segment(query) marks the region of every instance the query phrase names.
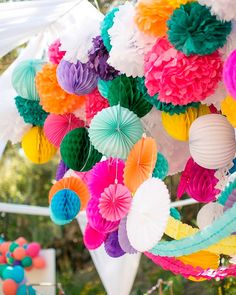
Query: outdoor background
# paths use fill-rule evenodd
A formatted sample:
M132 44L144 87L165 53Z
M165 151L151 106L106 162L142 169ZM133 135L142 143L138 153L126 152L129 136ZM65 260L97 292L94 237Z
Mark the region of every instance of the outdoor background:
M83 245L82 234L75 219L71 224L61 227L54 225L48 217L37 217L37 216L6 214L0 212L0 234L7 240L13 240L22 235L30 241L37 241L41 244L43 248L55 248L57 260L57 278L67 295L97 295L106 294L88 252ZM4 202L26 204L44 206L48 206L48 192L53 182L57 165L59 158L54 157L53 161L43 165L35 165L29 162L24 156L20 146L8 144L0 163L0 202ZM174 295L213 295L236 294L236 279L231 278L220 282L215 280L208 282L204 282L198 283L189 281L179 276L174 276L171 272L164 271L144 256L143 256L133 288L132 295L139 295L143 294L153 286L160 277L166 281L173 281ZM184 221L196 226L196 216L200 208L199 204L182 208L179 208ZM0 74L7 68L18 55L23 45L0 59ZM94 4L104 12L117 5L123 1L111 1L97 0ZM169 177L166 182L171 192L172 200L176 200L176 188L179 181L179 175L173 177ZM164 291L164 295L171 294L167 287ZM0 3L8 1L0 0ZM157 291L152 294L158 294Z

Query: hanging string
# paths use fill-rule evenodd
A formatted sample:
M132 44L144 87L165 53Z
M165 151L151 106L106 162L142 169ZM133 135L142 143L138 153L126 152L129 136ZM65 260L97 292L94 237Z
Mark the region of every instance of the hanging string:
M150 289L145 293L144 294L144 295L148 295L153 294L157 289L159 295L163 295L163 288L162 288L164 284L167 288L169 288L170 293L168 294L173 295L174 295L173 290L173 281L163 281L163 279L158 279L157 283Z

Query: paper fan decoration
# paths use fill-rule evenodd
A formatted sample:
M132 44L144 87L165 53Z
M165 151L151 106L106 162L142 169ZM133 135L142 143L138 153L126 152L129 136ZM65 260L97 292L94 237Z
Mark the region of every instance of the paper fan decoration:
M63 178L66 173L68 170L69 169L62 160L61 160L58 165L56 173L56 181L58 181Z
M54 145L54 146L59 147L65 135L75 128L83 127L84 126L84 122L71 113L67 113L62 115L50 114L47 118L44 125L44 132L49 141Z
M151 176L156 163L157 157L157 146L155 141L153 138L147 137L148 138L143 137L136 143L132 149L129 154L125 165L124 174L124 183L132 193L135 193L139 186L146 180Z
M120 184L111 184L110 186L106 188L99 199L99 206L98 204L100 215L101 213L102 217L109 221L116 221L120 220L127 215L131 205L131 201L132 199L131 194L127 188L124 185Z
M117 105L103 110L96 115L91 122L89 130L89 136L92 143L95 148L104 155L108 157L117 157L123 159L127 158L128 153L134 144L141 138L143 131L141 123L138 117L132 112L127 109Z
M88 223L85 229L83 240L85 245L87 249L92 250L94 250L100 247L106 239L107 235L108 234L101 233L92 228Z
M56 182L51 188L49 192L49 197L48 195L49 203L50 203L52 199L56 192L65 189L69 189L73 191L79 196L81 203L81 210L84 210L90 197L89 192L86 185L85 184L80 178L74 177L66 177L68 178L64 178Z
M127 216L127 228L128 238L132 246L137 250L141 252L147 251L151 249L161 238L166 228L167 222L170 212L170 196L167 188L163 181L156 178L152 178L147 180L140 186L135 194L133 199L131 208Z
M138 252L131 246L131 245L128 238L127 233L126 225L127 221L127 216L120 221L120 222L118 230L118 239L120 246L124 252L128 253L129 254L134 254Z
M115 232L110 233L104 243L105 249L107 253L110 257L117 258L123 256L125 253L121 247L119 243L118 236L118 231L113 231Z
M167 159L159 152L158 151L156 163L154 168L152 176L156 178L158 178L162 180L168 175L169 165Z
M22 141L22 147L27 158L30 159L33 163L38 164L42 164L47 162L52 159L52 158L56 153L57 149L49 142L45 136L42 128L40 127L33 127L23 136Z

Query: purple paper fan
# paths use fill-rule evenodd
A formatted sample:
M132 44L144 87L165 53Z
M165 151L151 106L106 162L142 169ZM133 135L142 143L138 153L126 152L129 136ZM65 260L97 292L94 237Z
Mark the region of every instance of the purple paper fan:
M63 161L64 160L61 160L58 165L56 173L56 180L58 181L63 178L65 174L68 170L69 169L65 164Z
M118 230L115 231L110 233L104 243L105 249L107 253L110 257L117 258L123 256L125 253L122 249L119 243L118 238Z
M133 254L137 253L137 252L132 246L128 238L126 226L127 218L127 216L120 221L120 224L118 230L118 239L120 246L126 253Z

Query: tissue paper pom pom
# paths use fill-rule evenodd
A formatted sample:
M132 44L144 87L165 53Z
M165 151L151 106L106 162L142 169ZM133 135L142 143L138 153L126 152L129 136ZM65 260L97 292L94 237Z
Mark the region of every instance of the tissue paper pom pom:
M196 54L203 55L210 54L222 47L223 47L227 40L227 36L231 33L231 22L222 22L217 20L216 16L212 16L209 9L206 7L202 6L197 2L192 3L188 3L185 5L181 5L179 9L174 10L173 14L167 24L168 26L168 39L176 49L182 52L187 55Z
M236 65L236 50L234 50L230 55L226 61L224 65L224 72L223 74L224 78L224 82L226 86L227 89L234 99L236 100L236 81L235 77L236 69L235 63Z
M46 267L46 262L44 258L44 257L37 256L39 257L34 257L33 260L33 267L37 269L42 269Z
M97 36L97 37L93 39L93 46L91 50L89 52L89 56L90 66L99 77L100 79L105 80L112 80L120 73L107 63L108 57L109 59L109 54L105 46L101 37L102 36Z
M66 134L70 132L72 130L76 128L79 128L84 126L84 122L71 113L67 113L67 114L58 115L54 114L50 114L47 118L44 125L44 131L45 135L50 142L55 146L59 148L62 141Z
M95 148L104 155L108 157L110 156L125 159L133 145L139 140L143 133L143 129L140 121L136 114L135 114L122 106L118 105L104 109L95 116L91 122L89 130L89 136L92 143Z
M168 113L162 112L162 122L165 129L168 134L174 138L178 140L185 141L187 141L189 136L189 130L191 125L195 119L203 115L209 114L210 112L210 108L204 105L200 105L199 108L191 108L193 107L188 108L184 114L177 114L171 115Z
M223 206L218 203L216 203L212 202L202 207L198 213L197 218L197 224L200 229L200 230L204 230L204 228L210 225L220 217L223 215Z
M29 123L38 126L43 126L44 124L44 122L48 115L48 113L43 110L38 101L33 100L25 99L19 96L15 97L15 102L17 109L19 113L23 118L25 122L25 123Z
M26 250L26 254L32 258L33 258L39 255L39 253L41 249L41 247L39 243L33 242L29 244L28 245Z
M132 247L130 243L127 235L127 231L126 227L127 217L124 217L120 222L118 230L118 239L120 246L124 252L128 253L129 254L134 254L138 252Z
M125 253L122 249L119 243L118 236L118 231L113 231L115 232L110 233L104 243L106 253L111 257L116 258L123 256Z
M160 153L158 153L157 158L157 159L153 172L152 176L156 178L158 178L162 180L168 175L169 165L167 159Z
M61 60L64 56L66 52L60 50L61 43L59 39L57 39L49 46L48 51L48 55L50 62L52 62L54 64L59 64Z
M91 169L95 164L101 160L102 156L98 151L94 148L89 139L88 132L86 128L76 128L68 133L64 138L61 144L60 150L62 159L68 167L74 170L79 171L87 171Z
M236 115L235 117L236 111L236 102L231 96L227 96L221 103L221 110L222 114L226 116L229 122L230 122L233 127L236 127Z
M227 38L227 41L225 45L222 49L219 50L222 56L223 60L227 59L229 55L230 55L232 51L236 49L236 21L233 21L232 24L232 28L231 32Z
M191 155L194 161L199 165L205 168L210 169L216 169L225 167L232 162L235 156L236 149L235 134L233 127L232 127L224 116L217 114L209 114L196 119L193 123L190 128L189 135L189 146Z
M10 279L7 279L2 282L2 290L4 294L5 295L16 295L17 289L18 289L18 285L14 280Z
M89 192L86 185L80 178L76 177L68 177L61 179L62 180L56 182L51 188L49 192L49 197L48 195L49 203L50 203L52 198L56 193L57 192L64 189L68 189L75 192L79 197L80 198L81 206L81 210L84 210L90 197L89 194Z
M145 57L145 83L149 94L152 96L159 93L158 99L163 102L182 105L185 105L192 102L197 102L202 100L213 93L222 77L222 61L218 52L215 52L210 55L201 56L195 55L187 57L187 56L171 47L170 43L164 38L158 40L151 50Z
M12 77L12 84L18 95L26 99L35 100L39 100L39 96L35 85L35 79L37 72L39 72L42 68L45 63L44 61L35 59L36 60L28 60L20 62L16 67L13 72Z
M55 179L58 181L63 178L65 174L68 170L69 169L62 160L59 163L57 168L56 175Z
M85 101L85 97L83 96L72 95L65 92L59 85L57 81L56 73L57 65L47 64L43 67L42 71L37 73L36 80L36 86L39 93L40 99L40 103L45 111L52 113L61 114L68 113L72 112L77 109L83 105Z
M115 14L113 26L108 30L110 37L112 48L110 51L110 56L108 60L108 63L121 72L129 76L138 77L136 76L142 77L144 73L144 56L152 47L155 42L155 38L147 35L139 31L134 21L135 9L131 3L127 2L125 4L119 7L119 11Z
M33 127L23 136L22 141L22 147L27 158L31 160L33 163L38 164L42 164L47 162L52 159L52 158L56 153L56 148L49 142L45 136L42 128L40 127Z
M120 104L123 107L127 108L131 111L135 113L138 117L142 117L146 115L152 108L152 105L144 98L149 95L148 94L144 94L137 88L137 84L136 79L131 77L129 78L124 75L121 75L113 80L109 85L108 96L108 100L111 106Z
M115 14L120 10L118 9L120 8L116 7L114 8L106 14L101 24L101 37L107 50L110 51L112 47L110 41L110 36L108 32L109 29L113 26Z
M71 94L82 95L90 93L96 88L98 80L98 76L97 75L91 68L90 64L88 63L84 63L84 64L79 61L78 60L76 64L69 62L65 60L61 60L57 68L57 79L60 86L67 92Z
M100 197L104 190L112 184L115 184L115 180L117 180L119 184L123 184L123 175L125 163L122 160L118 159L109 158L109 159L100 162L95 165L91 171L91 174L88 183L89 190L93 198L100 198Z
M217 18L222 19L220 20L227 21L236 20L236 2L231 0L198 0L198 1L201 5L205 5L211 9L211 12L212 14L217 16Z
M131 194L127 188L124 185L120 184L112 184L104 190L104 191L99 199L99 206L98 204L100 215L101 213L102 217L109 221L118 221L127 215L131 205L131 198L132 200Z
M87 225L85 229L83 240L85 245L88 250L94 250L100 247L105 240L107 236L106 234L102 233L99 232L94 229L88 224Z
M99 92L97 88L93 91L93 92L87 95L86 106L86 110L85 108L86 114L86 119L88 123L90 123L94 116L100 111L105 108L109 107L109 103L108 102Z
M217 195L221 192L214 187L218 184L218 180L215 176L215 170L209 169L204 168L195 163L191 157L186 165L185 169L182 174L180 180L178 187L177 193L177 197L180 198L185 192L194 199L198 201L198 202L207 203L215 200Z
M68 189L62 189L64 190L57 191L55 195L52 197L50 205L53 215L58 219L63 221L67 221L71 220L76 217L76 216L80 210L80 199L78 195L73 191Z
M104 219L100 213L99 210L98 205L99 207L99 199L97 198L91 198L88 203L88 205L86 209L87 218L88 218L89 225L97 231L102 233L106 233L111 232L117 229L119 225L119 221L115 221L115 222Z

